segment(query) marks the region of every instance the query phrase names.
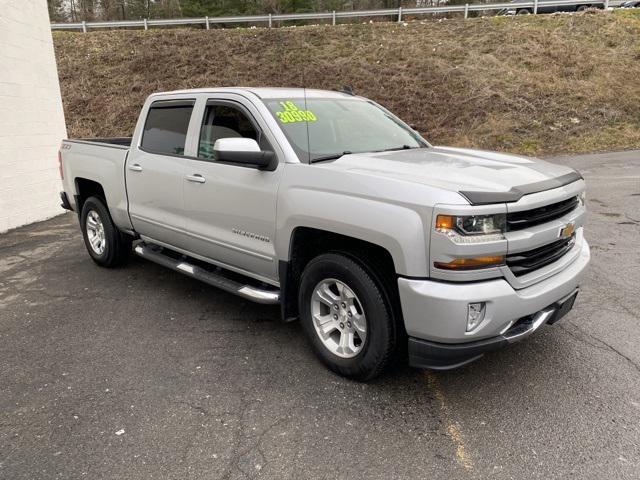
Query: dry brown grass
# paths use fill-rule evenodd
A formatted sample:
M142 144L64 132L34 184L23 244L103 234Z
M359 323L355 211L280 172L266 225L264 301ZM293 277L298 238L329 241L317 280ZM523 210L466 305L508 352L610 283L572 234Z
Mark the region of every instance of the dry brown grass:
M54 32L54 38L68 127L70 137L130 135L145 97L154 91L212 86L302 86L333 89L352 84L356 92L382 103L424 133L431 142L535 154L588 151L640 147L640 15L619 11L612 13L482 18L466 20L417 21L402 25L393 23L265 29L193 30L187 29L82 33Z

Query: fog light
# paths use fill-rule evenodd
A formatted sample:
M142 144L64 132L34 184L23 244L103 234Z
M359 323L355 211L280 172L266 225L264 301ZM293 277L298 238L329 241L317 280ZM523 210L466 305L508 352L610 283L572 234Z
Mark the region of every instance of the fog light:
M485 302L480 302L476 303L472 303L468 304L467 322L466 331L469 332L473 331L483 320L485 315Z

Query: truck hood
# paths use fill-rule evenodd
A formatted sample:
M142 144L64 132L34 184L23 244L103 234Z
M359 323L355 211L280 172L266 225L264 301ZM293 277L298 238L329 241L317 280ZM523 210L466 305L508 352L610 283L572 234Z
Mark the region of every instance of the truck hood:
M499 153L459 148L441 147L426 148L386 152L352 154L346 155L333 162L321 164L327 168L342 170L354 173L379 176L440 188L460 193L472 203L477 204L516 201L523 195L561 186L581 178L573 169L537 159Z

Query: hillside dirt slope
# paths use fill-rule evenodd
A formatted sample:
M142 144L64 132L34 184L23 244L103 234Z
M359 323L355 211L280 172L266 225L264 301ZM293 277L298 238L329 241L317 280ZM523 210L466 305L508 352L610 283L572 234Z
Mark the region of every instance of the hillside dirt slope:
M376 100L413 125L433 143L466 146L539 155L640 147L640 15L630 10L609 12L555 15L436 20L330 26L202 30L184 29L137 31L108 31L84 33L53 32L69 137L130 135L145 97L154 91L213 86L303 86L335 90L351 84L356 93Z

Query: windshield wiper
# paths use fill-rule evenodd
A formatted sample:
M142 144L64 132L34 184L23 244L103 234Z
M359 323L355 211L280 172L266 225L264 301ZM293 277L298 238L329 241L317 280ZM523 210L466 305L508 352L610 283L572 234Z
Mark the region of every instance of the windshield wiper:
M389 148L387 149L379 150L376 152L381 152L396 151L412 149L419 148L422 148L417 146L415 147L413 147L405 144L401 146Z
M340 158L345 155L351 154L353 152L349 151L344 151L341 153L339 153L322 156L311 159L310 162L311 164L324 161L335 160Z
M310 160L311 164L324 161L335 160L340 158L345 155L352 154L352 151L344 151L341 153L331 154L329 155L317 157ZM362 153L377 153L384 152L406 150L408 149L423 148L418 146L411 146L404 144L406 145L399 146L381 150L377 150L369 152L359 152Z

